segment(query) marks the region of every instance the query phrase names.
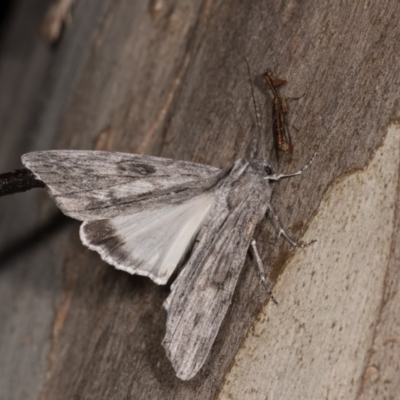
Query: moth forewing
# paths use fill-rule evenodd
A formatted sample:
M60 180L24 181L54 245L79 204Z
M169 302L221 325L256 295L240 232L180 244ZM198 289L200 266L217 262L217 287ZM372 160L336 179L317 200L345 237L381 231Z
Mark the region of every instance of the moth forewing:
M177 161L164 158L114 152L61 150L53 150L28 153L22 156L22 163L34 173L36 177L45 183L50 194L55 200L59 208L68 216L83 221L105 219L147 210L174 203L178 203L202 193L215 185L220 179L220 174L224 172L215 167L184 161Z
M198 245L175 282L170 295L166 301L168 313L166 334L163 344L178 377L184 380L192 378L204 364L231 302L235 287L258 222L263 218L267 210L271 192L269 183L264 177L259 160L250 161L238 160L230 173L215 191L215 201L207 221L206 231L202 232L202 238Z

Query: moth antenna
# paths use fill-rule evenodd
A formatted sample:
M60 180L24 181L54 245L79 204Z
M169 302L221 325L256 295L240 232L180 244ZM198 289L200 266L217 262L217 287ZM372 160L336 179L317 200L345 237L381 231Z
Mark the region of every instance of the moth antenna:
M251 77L251 72L249 63L246 57L244 55L245 62L246 62L249 79L250 83L252 96L253 104L255 112L257 128L258 133L258 137L261 138L260 117L259 112L256 101L253 83ZM252 146L250 157L253 158L256 156L258 144L258 140L257 140L255 145Z

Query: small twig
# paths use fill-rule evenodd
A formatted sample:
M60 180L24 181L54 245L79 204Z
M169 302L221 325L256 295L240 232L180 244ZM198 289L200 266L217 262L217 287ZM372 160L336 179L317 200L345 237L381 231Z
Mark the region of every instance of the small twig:
M45 184L41 181L35 178L34 174L30 170L26 169L20 169L13 172L5 173L0 175L0 197L2 196L26 191L34 188L45 187Z

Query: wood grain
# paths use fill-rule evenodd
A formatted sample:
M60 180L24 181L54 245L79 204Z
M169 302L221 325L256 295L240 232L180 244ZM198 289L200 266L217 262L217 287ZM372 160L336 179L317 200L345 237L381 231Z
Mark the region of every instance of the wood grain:
M400 51L399 3L395 1L334 3L313 1L305 2L180 1L118 2L79 0L74 8L72 25L68 26L56 48L48 48L37 33L49 2L38 0L15 5L0 44L0 73L1 173L20 167L19 157L26 151L53 148L127 151L193 161L223 167L246 155L257 133L244 57L248 58L254 75L260 76L267 67L289 82L280 92L286 97L304 97L290 105L289 121L300 130L292 132L294 151L292 161L281 157L279 171L288 171L303 166L315 150L320 154L304 177L275 184L273 204L288 231L301 237L334 178L364 167L383 139L390 121L399 117ZM71 224L40 243L7 257L0 270L0 360L0 396L9 399L133 399L209 399L217 396L226 373L248 329L267 298L250 257L239 280L232 304L206 365L194 379L184 383L176 378L161 345L165 330L165 313L161 306L169 291L141 277L135 277L113 270L79 242L77 224ZM24 234L46 223L55 211L43 190L15 196L1 201L0 256ZM267 222L260 227L258 240L263 260L273 266L275 280L293 251L282 241L276 247L273 227ZM400 279L394 268L387 276L386 303L377 319L377 342L382 331L391 331L398 309L392 298ZM271 96L256 77L256 95L265 129L262 147L266 157L274 161L271 126ZM390 354L371 351L371 366L379 356L381 371L393 368ZM372 381L359 390L365 398L374 398L381 388ZM385 383L385 396L394 399L399 376L388 372L394 384ZM399 253L394 251L391 265L399 265ZM398 352L399 342L393 341L391 354Z

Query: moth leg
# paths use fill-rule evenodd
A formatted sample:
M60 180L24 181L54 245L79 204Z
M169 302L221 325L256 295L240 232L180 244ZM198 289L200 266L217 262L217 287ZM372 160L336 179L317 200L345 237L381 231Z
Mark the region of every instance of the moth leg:
M273 295L271 290L272 284L269 278L270 277L265 275L265 269L260 256L258 250L257 251L256 241L253 239L251 243L251 247L254 257L256 261L260 276L261 282L266 288L268 294L271 300L276 304L278 304Z
M305 248L316 242L316 240L313 240L307 243L298 243L287 234L282 225L277 214L274 211L271 205L272 204L268 204L268 208L270 211L279 230L278 235L278 239L282 236L294 247Z
M266 176L264 179L273 180L280 180L278 179L289 177L301 175L312 163L314 160L317 154L315 152L310 160L304 167L297 171L292 173L284 174L275 174Z

